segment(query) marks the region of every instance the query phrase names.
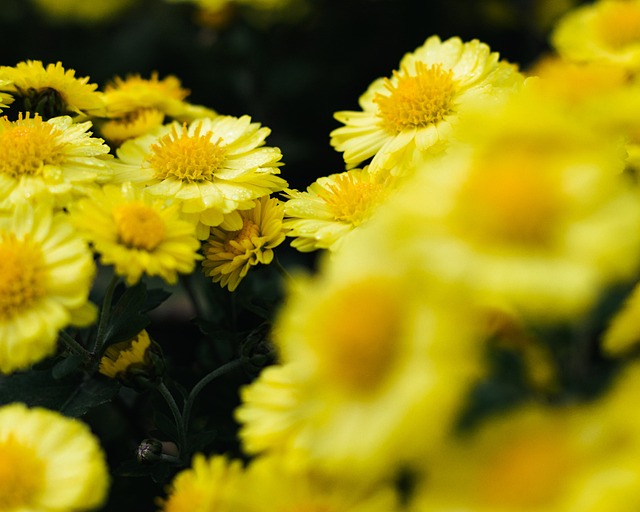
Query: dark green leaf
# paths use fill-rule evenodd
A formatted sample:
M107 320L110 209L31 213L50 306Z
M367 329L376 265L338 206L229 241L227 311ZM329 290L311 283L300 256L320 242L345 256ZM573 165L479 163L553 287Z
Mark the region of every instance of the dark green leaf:
M52 374L53 378L59 380L67 377L73 373L82 365L83 361L83 356L76 354L72 354L58 362L52 369Z
M120 386L116 381L110 380L95 380L91 379L84 382L73 391L62 405L59 411L68 416L77 417L84 415L89 409L110 401L119 392Z

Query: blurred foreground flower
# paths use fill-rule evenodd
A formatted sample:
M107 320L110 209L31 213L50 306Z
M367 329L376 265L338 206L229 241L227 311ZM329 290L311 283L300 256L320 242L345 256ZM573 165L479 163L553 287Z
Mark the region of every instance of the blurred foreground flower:
M109 483L108 467L99 443L86 425L77 420L68 418L56 412L40 408L27 409L23 404L10 404L0 408L0 508L3 512L46 511L82 511L96 508L105 501Z

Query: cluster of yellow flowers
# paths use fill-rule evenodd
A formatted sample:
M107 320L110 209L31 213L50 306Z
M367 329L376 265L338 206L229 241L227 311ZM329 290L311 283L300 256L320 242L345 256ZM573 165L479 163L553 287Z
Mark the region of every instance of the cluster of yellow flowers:
M92 251L130 285L154 275L171 284L200 265L213 281L233 292L253 265L272 263L275 248L288 237L299 251L326 250L316 275L295 275L287 282L287 295L270 335L279 359L243 390L235 414L248 464L219 455L195 454L191 467L178 473L157 506L165 512L335 511L616 512L640 508L640 418L634 406L640 371L636 356L640 334L640 287L608 320L593 348L604 358L619 359L618 370L593 401L556 392L564 378L552 355L575 342L548 340L544 334L554 329L577 336L611 286L635 287L640 267L640 0L601 0L572 10L560 20L552 35L554 52L523 73L481 42L433 36L403 59L389 77L376 79L359 99L360 110L338 112L330 144L344 156L345 171L320 178L305 191L291 190L280 176L281 151L264 144L270 131L247 116L233 117L187 101L188 92L175 77L119 77L102 90L58 64L29 61L0 69L0 253L0 373L18 371L54 353L63 328L92 324L97 312L88 299L96 270ZM99 507L107 494L108 470L97 440L82 423L42 409L12 404L0 408L0 511L72 511ZM517 355L536 394L512 408L468 420L474 390L488 376L487 352L498 345ZM144 330L133 339L107 348L98 371L114 379L153 356L153 341Z

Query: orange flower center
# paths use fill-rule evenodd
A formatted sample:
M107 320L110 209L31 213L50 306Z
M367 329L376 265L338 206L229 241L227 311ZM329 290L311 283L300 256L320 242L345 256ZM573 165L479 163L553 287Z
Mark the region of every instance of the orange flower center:
M620 1L602 3L600 15L597 19L597 29L600 37L603 42L612 49L619 50L631 44L640 43L640 7L636 2Z
M114 207L112 212L115 222L119 239L123 244L130 248L152 251L165 239L166 229L164 221L160 215L151 207L141 202L132 202Z
M318 192L318 196L324 201L336 220L357 226L367 219L375 207L382 199L384 188L382 184L359 180L352 174L343 174L336 177L334 181L322 184L322 190Z
M33 510L38 509L37 502L38 496L44 486L45 469L44 465L32 448L17 440L10 435L7 439L0 441L0 492L0 510L6 511L17 510Z

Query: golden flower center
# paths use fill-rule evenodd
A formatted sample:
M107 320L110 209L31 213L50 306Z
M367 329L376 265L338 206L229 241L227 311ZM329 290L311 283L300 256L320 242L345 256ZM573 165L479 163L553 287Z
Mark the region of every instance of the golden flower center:
M239 230L230 233L230 238L224 244L224 250L235 255L242 255L246 253L247 249L253 248L253 238L260 236L260 229L258 225L251 220L243 217L243 227Z
M336 220L358 226L369 217L372 210L380 201L384 188L381 184L361 181L356 178L351 174L344 174L337 177L333 183L324 184L318 195L326 204Z
M33 449L9 435L7 439L0 441L0 510L4 511L19 510L33 510L37 509L36 502L44 485L45 469L43 461L39 458Z
M352 284L329 298L319 311L312 326L311 346L318 358L319 369L326 377L328 382L333 382L345 390L359 394L365 394L374 390L382 383L392 367L395 359L400 331L401 312L394 294L382 282L361 282Z
M486 460L484 471L479 477L477 492L480 503L487 508L510 510L541 510L554 508L555 500L560 493L566 476L574 465L573 456L568 447L565 440L556 433L548 432L529 436L523 436L507 442L499 452Z
M131 202L114 207L112 214L115 222L119 239L123 244L130 248L152 251L164 240L166 232L165 222L159 214L151 207L141 202Z
M514 158L507 157L480 164L472 170L460 193L456 214L460 225L467 231L465 235L493 243L498 242L536 246L543 246L551 243L560 212L561 204L559 185L551 174L535 167L534 163L520 155Z
M441 65L428 65L422 62L415 62L415 74L411 75L406 66L399 72L394 72L396 85L389 79L385 79L385 84L388 94L377 93L372 101L378 105L378 115L384 128L392 133L399 133L406 129L419 128L437 123L452 111L452 103L456 90L456 84L451 70L443 70Z
M624 1L615 1L602 4L600 14L597 18L597 30L602 41L612 49L619 50L630 44L636 43L640 43L640 8L637 3Z
M187 182L212 181L217 171L222 167L226 157L226 150L222 144L222 138L215 142L211 142L212 132L200 133L202 129L198 126L193 135L189 135L188 130L185 124L180 132L174 126L171 132L160 138L158 142L151 147L151 154L146 158L155 173L155 178L161 180L172 178Z
M33 176L41 174L44 166L49 165L58 165L64 157L61 151L61 145L57 140L56 128L51 124L43 122L41 118L37 117L32 119L19 120L13 123L3 119L0 126L0 172L13 178L18 178L22 176Z
M27 239L19 241L14 234L5 234L0 241L0 320L4 321L18 314L27 309L46 293L44 259L41 250Z

